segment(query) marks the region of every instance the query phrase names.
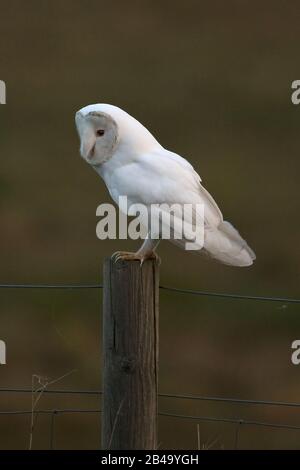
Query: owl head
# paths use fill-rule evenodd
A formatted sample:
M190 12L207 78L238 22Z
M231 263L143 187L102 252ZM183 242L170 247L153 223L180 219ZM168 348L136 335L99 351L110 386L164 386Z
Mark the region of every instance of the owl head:
M97 166L107 162L118 151L123 154L127 154L133 156L142 152L153 150L154 147L161 147L160 145L152 135L141 123L124 111L115 106L107 104L95 104L86 106L77 112L75 118L76 125L80 140L80 154L90 165Z

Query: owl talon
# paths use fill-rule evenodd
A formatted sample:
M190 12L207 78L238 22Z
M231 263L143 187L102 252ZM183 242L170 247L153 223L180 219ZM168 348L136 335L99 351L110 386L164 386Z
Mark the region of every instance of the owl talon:
M151 251L153 252L143 255L140 259L140 265L142 266L145 261L149 259L155 260L156 262L160 264L161 262L160 258L155 251Z
M154 259L160 263L160 259L156 253L154 252L144 254L140 253L124 252L120 251L114 253L111 258L114 264L118 263L119 261L130 260L136 260L140 261L140 267L142 267L144 263L147 259Z
M134 254L129 252L124 252L118 251L113 254L111 258L112 260L115 264L119 262L117 261L128 259L130 259L129 256Z
M134 253L130 252L126 252L118 251L113 254L111 258L112 260L115 264L123 260L135 260L135 259L139 260L140 258Z

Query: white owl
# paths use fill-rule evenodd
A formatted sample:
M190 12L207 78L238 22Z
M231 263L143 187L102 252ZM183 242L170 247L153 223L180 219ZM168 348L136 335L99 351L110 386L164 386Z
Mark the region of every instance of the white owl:
M148 130L133 117L123 110L115 106L107 104L93 104L83 108L76 113L76 124L81 143L80 150L81 155L95 170L103 179L113 200L118 204L119 196L127 196L129 204L142 204L149 206L153 204L204 204L204 244L196 253L205 253L225 264L236 266L248 266L252 264L255 258L255 254L231 224L223 219L222 213L213 198L201 184L201 179L189 162L180 156L163 148ZM150 237L150 230L141 247L136 253L118 252L116 258L144 260L156 256L155 251L159 241ZM173 239L172 242L184 247L186 240Z

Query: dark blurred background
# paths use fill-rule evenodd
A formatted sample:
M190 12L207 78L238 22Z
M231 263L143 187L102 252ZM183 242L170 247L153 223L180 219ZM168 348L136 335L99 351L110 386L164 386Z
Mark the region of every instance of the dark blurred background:
M298 195L300 107L291 104L291 82L299 77L300 4L293 1L173 1L31 0L0 0L0 78L7 84L7 104L0 106L0 127L1 283L98 283L102 281L102 260L117 250L134 249L138 243L127 241L98 241L95 233L97 204L111 201L104 184L78 155L79 144L74 125L74 113L84 105L97 102L111 103L123 108L142 122L164 146L188 158L202 177L205 186L215 197L228 220L235 224L256 252L257 260L253 267L245 269L227 267L182 251L164 241L160 246L162 284L217 292L290 297L299 297L299 199ZM243 398L300 401L300 368L291 364L291 342L300 337L300 314L298 305L264 302L238 301L183 295L161 291L159 391ZM102 293L96 290L64 291L26 291L1 289L0 339L7 343L7 365L0 367L0 387L31 387L33 374L54 379L74 371L52 386L56 388L101 389L101 317ZM161 399L160 410L209 416L242 418L300 425L300 411L283 408L190 402ZM100 415L66 415L57 417L55 448L97 448L99 444ZM299 448L300 431L247 426L242 428L238 445L243 448ZM160 448L197 448L197 422L161 417L159 425ZM20 416L0 416L0 446L4 449L29 448L30 416ZM235 425L216 423L200 423L201 445L232 449L235 441ZM41 398L39 408L100 408L99 398L50 396ZM1 393L0 410L31 409L31 396ZM47 448L49 444L49 416L40 416L34 431L33 448Z

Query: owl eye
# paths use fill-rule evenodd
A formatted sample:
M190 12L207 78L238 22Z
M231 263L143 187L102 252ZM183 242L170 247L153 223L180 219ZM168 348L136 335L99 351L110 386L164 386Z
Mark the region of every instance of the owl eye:
M105 131L101 129L96 131L96 135L100 137L101 136L103 136L105 132Z

